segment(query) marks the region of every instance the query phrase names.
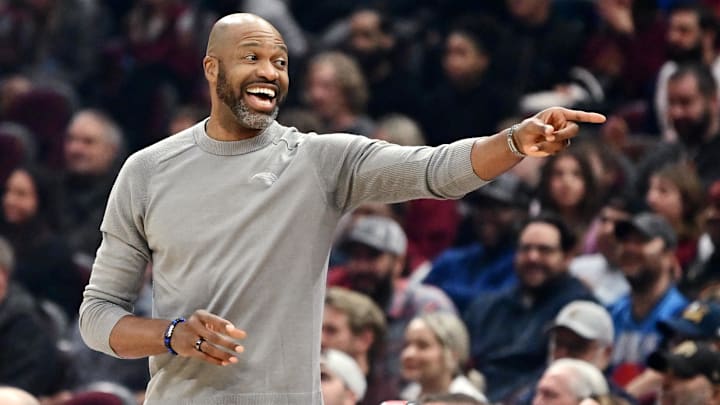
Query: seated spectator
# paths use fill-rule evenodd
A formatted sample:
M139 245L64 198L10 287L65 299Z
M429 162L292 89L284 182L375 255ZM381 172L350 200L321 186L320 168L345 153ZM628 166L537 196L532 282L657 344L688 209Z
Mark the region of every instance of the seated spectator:
M701 215L701 227L705 233L700 238L698 244L698 255L693 263L685 273L680 283L680 290L690 298L697 298L703 291L720 284L720 274L717 270L720 266L720 180L712 183L707 192L706 203Z
M34 298L20 286L11 281L14 263L14 254L10 245L0 237L0 332L0 383L23 389L36 396L53 394L61 388L65 381L64 370L66 366L57 348L56 336L48 331L48 323Z
M584 254L573 258L569 265L570 273L582 281L590 288L597 299L604 305L610 305L629 292L630 287L625 277L618 266L618 257L617 252L618 244L614 234L615 225L618 221L630 219L635 209L632 201L628 198L619 196L610 199L601 209L594 223L595 245L598 253L590 254Z
M48 300L62 310L67 321L73 321L77 316L86 280L72 260L72 252L63 238L56 233L59 219L57 208L58 191L57 186L49 174L38 168L30 167L19 167L12 172L5 185L2 201L2 215L0 215L0 235L6 238L14 249L16 260L13 278L37 299L41 301Z
M627 391L637 397L640 393L632 389L628 384L643 372L645 358L660 346L661 334L657 325L658 321L669 318L683 310L688 302L674 286L673 279L678 265L674 252L677 245L677 237L674 230L666 220L656 214L644 212L636 215L630 220L618 222L615 227L615 235L619 242L619 265L631 288L630 293L609 307L615 329L615 347L612 360L613 372L613 379L622 386L627 386Z
M456 309L449 298L440 290L434 287L421 284L417 281L402 277L402 273L406 259L407 239L404 232L397 222L389 218L377 216L362 216L352 223L341 244L344 251L349 252L346 268L333 270L336 274L328 280L329 284L348 288L368 295L384 312L388 321L388 330L385 362L387 372L392 376L400 376L399 360L403 345L405 328L412 319L420 314L438 311L456 313Z
M546 365L547 358L548 338L545 332L546 327L566 304L575 300L593 300L591 292L578 280L568 274L567 265L576 240L570 230L559 218L550 215L528 219L519 232L517 251L515 255L515 271L519 283L511 289L491 294L482 294L472 302L465 314L465 318L471 337L471 353L474 367L481 371L487 381L487 395L491 401L501 401L532 381Z
M24 390L12 387L4 386L0 386L0 402L4 405L40 405L37 399L32 395Z
M649 367L663 373L663 380L661 396L663 405L715 404L720 403L720 353L715 349L705 344L692 341L686 341L669 351L655 352L648 359L647 363Z
M366 389L366 383L364 375L355 361L349 356L341 351L332 349L327 349L322 352L320 361L321 373L321 386L323 398L325 405L354 405L363 399Z
M503 290L516 284L517 279L513 271L513 262L516 252L516 245L518 228L526 216L529 199L529 195L524 185L520 179L510 174L504 174L485 186L471 193L465 198L470 208L470 217L475 240L472 244L447 250L435 260L431 270L423 282L440 288L451 298L458 309L463 312L474 298L481 294Z
M467 331L461 319L454 315L446 313L432 313L417 317L408 324L405 335L405 347L401 353L402 373L404 378L411 383L400 393L403 399L414 400L429 394L452 393L462 393L470 396L479 401L486 401L485 397L475 385L462 373L469 358L469 339Z
M481 401L473 397L466 394L456 393L451 393L447 394L437 394L424 396L421 401L417 401L417 405L487 405L488 401Z
M675 346L686 340L692 340L696 342L701 342L709 344L720 350L720 303L711 301L692 301L682 312L682 313L658 322L658 327L663 334L664 338L669 342L671 346Z
M533 405L569 404L579 405L584 399L591 398L606 397L609 392L604 376L595 366L582 360L565 358L554 361L545 372L539 382L537 391L533 400Z
M330 349L341 350L353 358L361 369L367 381L367 390L360 405L375 405L385 399L397 397L399 385L397 379L388 376L384 368L385 364L383 360L386 331L386 323L385 316L381 309L367 296L353 291L338 287L329 287L326 293L323 320L321 345L323 350Z

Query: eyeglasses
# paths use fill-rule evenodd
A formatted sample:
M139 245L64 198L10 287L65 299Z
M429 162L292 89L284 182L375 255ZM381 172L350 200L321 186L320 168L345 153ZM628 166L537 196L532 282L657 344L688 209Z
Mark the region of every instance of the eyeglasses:
M533 250L537 250L540 255L549 255L556 252L562 249L558 246L547 245L541 244L520 244L518 247L518 252L522 254L527 254Z

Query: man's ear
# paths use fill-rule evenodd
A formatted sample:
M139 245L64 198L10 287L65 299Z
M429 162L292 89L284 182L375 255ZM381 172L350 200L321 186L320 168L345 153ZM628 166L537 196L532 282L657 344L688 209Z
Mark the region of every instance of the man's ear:
M375 340L375 335L371 328L365 328L363 331L356 335L354 335L355 345L356 345L355 350L357 351L361 351L364 353L368 353Z
M204 73L207 80L212 83L216 82L218 74L219 64L218 58L210 56L205 56L203 60Z

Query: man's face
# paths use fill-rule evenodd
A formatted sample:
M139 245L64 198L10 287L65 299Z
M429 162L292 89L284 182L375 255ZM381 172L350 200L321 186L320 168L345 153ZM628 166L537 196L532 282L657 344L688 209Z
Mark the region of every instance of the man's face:
M535 405L577 405L580 401L573 393L570 387L570 378L566 373L558 372L554 372L550 373L546 372L539 382L537 388L532 404Z
M618 262L619 266L634 291L643 291L654 285L664 272L670 272L669 266L668 256L673 254L664 250L664 241L658 237L650 239L636 231L630 231L619 243L619 255Z
M361 65L365 65L363 59L377 55L385 55L390 45L390 40L380 27L380 17L376 12L368 10L363 10L352 14L350 21L350 25L349 44L351 52L358 58Z
M350 327L347 314L338 309L326 304L325 306L322 327L322 336L321 345L323 350L328 348L342 351L354 357L357 353L354 353L354 336Z
M560 232L551 224L540 222L534 222L526 226L522 231L519 238L518 248L515 259L516 272L524 288L535 289L542 287L549 281L566 272L566 256L561 247Z
M686 10L680 10L671 14L667 34L668 53L671 59L677 62L700 61L702 54L702 32L698 16L696 13Z
M551 362L558 359L565 358L572 358L586 361L593 364L601 370L603 370L607 367L609 360L609 355L603 346L599 342L584 338L568 328L564 327L557 327L551 331L550 340L550 346L549 353Z
M111 141L102 124L92 115L82 113L73 119L68 128L64 144L64 155L66 168L71 173L81 175L100 175L106 173L112 165L118 151L118 146Z
M476 81L485 71L489 63L487 55L477 47L476 43L465 35L456 32L449 35L446 41L446 47L443 59L443 67L445 74L448 78L455 86L460 88L468 82Z
M392 283L394 279L394 273L401 271L401 266L400 259L394 255L386 252L382 252L361 243L351 243L348 250L349 259L347 265L351 287L354 290L366 294L374 299L379 304L382 306L381 300L388 298L384 296L392 291Z
M717 104L713 98L707 98L700 92L696 78L692 75L688 74L674 79L668 82L668 116L669 120L677 132L680 139L685 143L693 145L701 142L706 136L711 124L713 116L718 114L713 110Z
M280 105L285 99L289 86L289 78L287 69L288 59L287 49L280 35L266 25L251 23L238 28L237 39L232 50L227 48L221 56L214 56L217 61L217 72L215 91L219 99L229 110L235 118L243 127L255 129L264 129L276 118Z
M318 62L313 64L309 67L306 91L309 103L313 110L324 120L331 120L337 116L340 112L347 108L347 103L345 100L341 87L336 77L336 71L334 67L328 63Z
M324 403L326 405L355 405L355 395L346 386L341 378L337 376L324 366L321 363L321 387Z
M617 264L618 244L614 234L615 224L619 221L630 220L630 213L611 207L604 207L601 211L599 217L599 225L597 237L597 243L598 251L603 254L608 262L614 265Z
M472 218L473 228L477 238L484 246L491 249L507 241L510 236L514 238L518 228L517 223L522 220L522 215L521 210L515 208L510 205L488 198L483 198L472 206Z
M535 15L541 14L543 10L549 7L549 0L506 0L506 4L511 15L517 19L523 21L529 20Z
M711 401L713 394L713 388L710 382L704 376L700 375L690 378L682 378L675 376L670 372L664 376L660 400L660 405L703 405L715 403Z

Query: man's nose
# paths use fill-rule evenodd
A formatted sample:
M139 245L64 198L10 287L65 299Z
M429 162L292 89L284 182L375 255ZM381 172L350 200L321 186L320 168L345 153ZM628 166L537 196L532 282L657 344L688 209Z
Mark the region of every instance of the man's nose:
M274 66L270 60L264 60L259 63L257 69L257 74L259 77L269 81L275 81L279 79L279 73L275 66Z

